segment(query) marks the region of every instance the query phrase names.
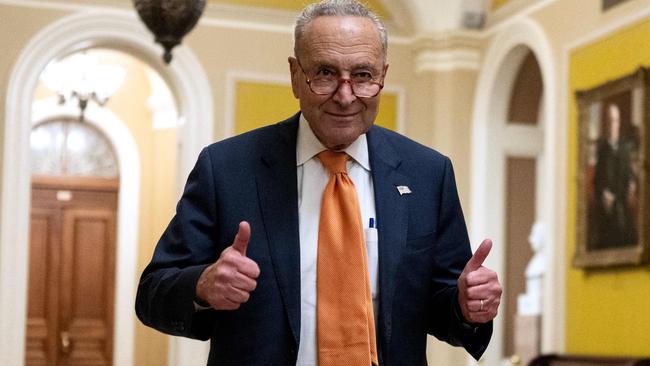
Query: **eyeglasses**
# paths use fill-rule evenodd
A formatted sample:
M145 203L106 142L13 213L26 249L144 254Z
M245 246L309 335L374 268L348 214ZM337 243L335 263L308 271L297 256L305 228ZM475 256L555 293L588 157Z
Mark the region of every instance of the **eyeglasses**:
M339 78L334 71L326 69L319 70L316 75L310 76L305 71L298 59L296 59L299 66L306 78L306 82L313 93L319 95L329 95L333 94L340 88L341 84L346 83L350 85L352 92L356 97L365 98L371 98L377 96L384 86L382 83L375 81L373 75L369 72L365 71L352 74L350 78Z

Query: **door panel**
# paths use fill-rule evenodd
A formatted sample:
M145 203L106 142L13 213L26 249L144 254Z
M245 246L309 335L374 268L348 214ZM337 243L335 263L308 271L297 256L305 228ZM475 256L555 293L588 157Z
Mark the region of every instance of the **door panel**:
M34 208L31 213L30 230L30 252L29 285L28 294L29 298L27 327L26 358L28 365L48 365L48 359L56 362L57 350L57 345L53 336L57 334L58 292L54 289L58 288L58 276L50 274L53 268L58 268L60 247L60 210L49 208Z
M106 366L112 364L114 301L116 211L117 205L117 180L85 179L42 178L33 180L30 237L30 260L28 314L26 348L26 365L73 366L89 365Z
M63 230L65 256L63 262L63 277L70 284L64 287L62 294L68 309L63 323L69 333L71 344L69 365L111 365L112 350L109 339L112 328L112 291L106 289L112 288L113 250L114 215L110 210L92 209L70 209L65 212Z

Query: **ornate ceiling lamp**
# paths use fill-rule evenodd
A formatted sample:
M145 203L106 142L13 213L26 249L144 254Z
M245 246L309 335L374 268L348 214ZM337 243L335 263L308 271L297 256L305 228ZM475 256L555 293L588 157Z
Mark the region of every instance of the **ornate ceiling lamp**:
M206 5L206 0L133 0L133 4L141 19L150 31L154 34L156 42L161 44L165 50L163 58L168 65L172 59L171 49L180 44L183 37L192 30L198 21Z
M49 63L41 74L40 78L48 89L56 92L60 106L76 100L80 111L80 121L84 121L84 114L89 102L93 102L103 107L110 97L118 90L125 79L126 70L120 66L101 64L95 54L89 54L85 52L80 52L62 60L55 60Z

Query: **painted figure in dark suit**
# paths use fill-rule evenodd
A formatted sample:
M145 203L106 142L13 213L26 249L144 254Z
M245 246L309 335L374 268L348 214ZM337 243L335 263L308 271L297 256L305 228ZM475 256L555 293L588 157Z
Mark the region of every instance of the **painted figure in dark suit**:
M595 248L612 248L637 244L637 236L630 204L630 200L636 190L636 182L631 162L631 143L621 139L621 129L620 110L616 104L609 104L606 109L607 116L606 135L597 141L597 160L594 173L595 209L594 231L595 235L593 243Z
M488 345L502 290L495 273L482 265L493 244L486 239L472 256L450 159L398 134L373 125L378 109L380 94L388 68L386 30L378 18L354 0L327 0L307 7L297 21L295 35L295 56L288 58L294 95L300 100L300 112L285 121L213 144L204 149L189 177L175 216L159 241L151 262L141 276L136 303L137 316L146 324L168 334L212 341L208 365L318 365L314 325L314 265L313 217L319 214L308 206L321 198L323 185L315 177L324 170L314 155L323 150L346 151L351 157L350 172L358 191L371 192L360 207L370 209L377 224L376 258L368 254L368 267L373 288L377 351L380 365L426 365L426 334L464 348L478 360Z

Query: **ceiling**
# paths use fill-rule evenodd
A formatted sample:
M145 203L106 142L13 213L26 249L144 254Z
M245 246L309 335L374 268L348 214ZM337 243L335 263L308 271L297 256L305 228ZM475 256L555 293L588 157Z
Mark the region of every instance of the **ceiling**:
M428 35L456 29L462 28L462 20L464 13L475 8L486 11L489 6L500 6L511 0L363 0L362 2L367 5L385 20L391 34L404 35ZM297 13L301 11L305 5L316 0L207 0L212 6L224 6L238 8L255 8L263 13L270 13L271 18L266 17L268 21L273 21L273 17L282 17L280 13L285 12ZM245 16L250 13L241 13Z

